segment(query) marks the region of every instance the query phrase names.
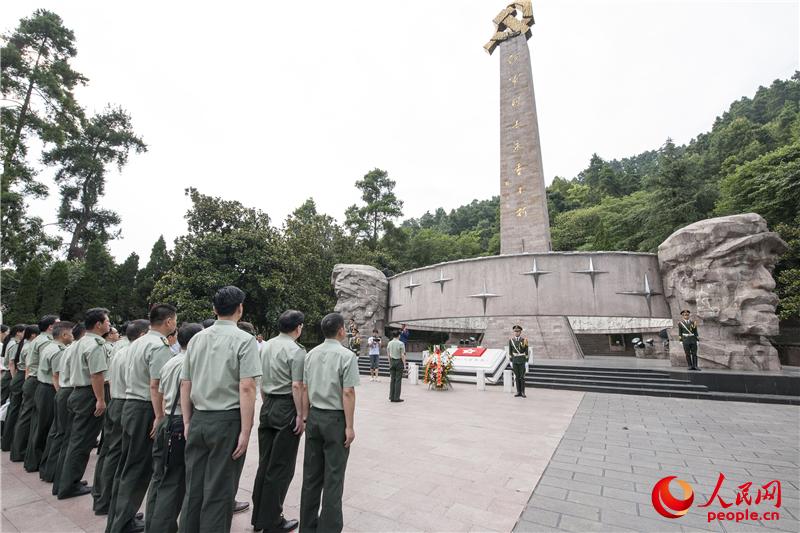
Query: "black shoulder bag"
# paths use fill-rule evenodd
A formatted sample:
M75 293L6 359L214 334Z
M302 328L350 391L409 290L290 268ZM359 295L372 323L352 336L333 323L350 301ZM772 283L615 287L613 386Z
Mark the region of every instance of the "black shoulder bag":
M183 455L186 443L184 433L184 426L182 416L179 418L174 415L180 398L180 376L178 376L177 385L177 393L171 409L167 423L166 431L164 432L165 446L164 473L168 470L170 456L174 453Z

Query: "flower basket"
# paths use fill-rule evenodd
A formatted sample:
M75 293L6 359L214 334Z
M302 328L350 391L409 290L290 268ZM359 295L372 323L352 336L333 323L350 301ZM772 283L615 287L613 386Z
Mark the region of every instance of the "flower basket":
M429 389L438 390L447 390L452 388L449 376L453 368L453 356L442 346L437 345L430 348L429 352L430 354L425 364L424 368L423 383L427 384Z

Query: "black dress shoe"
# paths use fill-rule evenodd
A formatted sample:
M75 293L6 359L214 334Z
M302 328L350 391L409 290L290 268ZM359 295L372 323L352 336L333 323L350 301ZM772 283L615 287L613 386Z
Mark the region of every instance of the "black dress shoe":
M233 513L238 513L246 511L250 506L250 502L234 501L233 509Z
M126 533L140 533L144 531L145 527L144 522L140 519L135 518L130 524L130 525L126 531Z
M71 490L67 492L63 496L59 494L58 497L59 500L91 494L92 490L91 487L82 485L79 484Z
M135 519L139 520L143 520L144 516L144 513L140 512L137 512L135 516Z
M88 486L88 484L87 480L81 480L80 483L83 486Z
M402 399L398 399L396 400L391 400L391 402L396 403L404 402L404 400Z
M513 396L515 397L520 397L523 395L520 393L518 393Z
M297 528L299 524L298 520L294 519L290 520L283 519L282 524L276 528L268 530L265 530L265 533L287 533L292 531Z
M99 510L95 510L94 513L97 516L103 516L108 515L109 511L108 509L103 509Z

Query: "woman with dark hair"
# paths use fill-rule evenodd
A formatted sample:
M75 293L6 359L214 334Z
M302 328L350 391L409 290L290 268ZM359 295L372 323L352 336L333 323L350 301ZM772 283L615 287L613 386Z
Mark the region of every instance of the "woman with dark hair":
M13 376L10 369L9 357L24 334L25 325L19 324L10 328L2 343L2 352L0 356L3 362L3 367L2 378L0 378L0 405L4 404L8 398L10 393L10 384Z
M9 387L10 393L10 401L3 429L2 440L0 444L1 451L10 451L13 440L14 430L18 418L22 400L22 389L25 379L25 358L30 342L38 336L39 330L38 325L30 325L25 327L22 340L17 344L16 348L9 357L9 367L12 375L12 379Z

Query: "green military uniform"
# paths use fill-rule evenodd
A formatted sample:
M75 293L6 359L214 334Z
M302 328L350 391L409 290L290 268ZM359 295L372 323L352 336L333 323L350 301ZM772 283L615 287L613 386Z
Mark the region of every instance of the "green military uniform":
M122 413L125 402L125 392L127 388L126 374L127 366L127 354L130 341L125 338L117 342L112 350L107 376L110 382L110 387L109 391L110 399L105 415L103 431L104 435L101 453L105 458L102 470L99 475L99 483L103 490L99 491L96 496L93 492L93 509L97 515L107 514L109 510L115 477L122 453ZM95 480L95 486L98 481L98 475L96 471Z
M173 356L166 337L154 329L131 344L126 350L127 366L125 378L127 385L121 423L123 428L120 459L116 471L111 497L106 531L116 533L129 529L144 498L152 475L152 452L153 442L149 435L155 419L150 390L150 380L160 380L162 367Z
M390 388L389 397L390 401L398 401L400 397L402 382L402 378L404 367L402 357L405 353L405 345L395 337L387 345L387 353L390 359Z
M0 378L0 405L3 405L10 396L10 385L12 378L10 370L10 358L12 350L16 350L17 342L15 338L11 338L7 344L5 353L3 359L3 367L2 378Z
M191 401L194 407L185 451L186 471L186 493L180 518L180 531L188 532L202 531L230 531L233 505L238 477L246 457L233 460L231 454L237 445L241 424L239 384L242 379L261 377L259 354L255 337L239 329L234 321L217 320L214 325L196 334L189 343L180 379L191 382Z
M262 392L265 398L260 415L258 434L259 442L259 464L254 484L252 524L255 530L273 530L283 523L283 503L294 473L300 436L294 434L297 412L292 393L292 382L302 382L306 350L288 334L282 333L265 343L261 353L262 363Z
M6 418L2 440L2 450L7 451L11 450L23 400L23 389L25 381L25 364L26 356L30 348L31 342L23 340L21 344L10 357L10 363L16 366L17 371L10 384L10 402Z
M169 444L170 434L174 431L183 431L183 422L179 400L180 376L186 352L182 352L172 357L162 368L159 389L164 396L165 416L159 423L153 445L153 474L148 488L145 515L145 531L175 533L178 528L178 518L185 494L186 481L184 449L177 444L172 449Z
M79 343L75 341L63 351L59 357L54 358L53 365L54 374L58 372L59 382L59 388L55 397L55 418L54 423L56 430L54 437L50 446L54 453L55 461L48 460L48 464L45 470L45 480L53 482L52 495L58 495L59 481L66 456L67 446L70 438L72 422L72 416L68 408L68 401L74 389L70 380L70 375L72 364L72 357Z
M37 373L38 384L34 395L36 416L31 426L31 432L25 457L26 471L40 471L46 448L48 436L53 422L55 389L52 376L52 360L55 355L60 353L65 349L64 345L58 342L51 342L41 348Z
M36 419L35 402L35 394L38 384L37 374L41 348L53 341L52 335L48 333L41 333L29 344L25 356L25 365L27 373L22 389L22 401L14 432L14 437L10 452L10 460L14 462L24 461L30 437L35 430L34 424ZM24 466L26 471L33 472L38 470L38 463L34 465L29 461L25 461Z
M343 389L355 387L360 383L356 356L334 339L326 339L323 343L309 352L306 357L303 379L307 387L310 406L306 430L300 515L300 526L302 531L338 532L343 528L342 505L341 501L349 449L344 447L346 423L343 407ZM320 513L320 493L324 496Z
M525 397L525 384L526 364L528 360L528 343L527 339L521 336L513 337L509 340L509 353L512 363L512 368L516 382L517 396Z
M107 456L110 448L106 441L106 428L109 422L108 415L108 410L111 405L110 384L109 377L110 373L108 370L105 374L103 394L107 407L103 415L103 421L101 429L98 453L98 457L95 465L94 477L92 486L93 508L96 514L103 514L107 513L109 505L112 487L111 485L106 486L103 482L108 468L106 465ZM108 368L111 369L111 355L114 344L106 342L104 346L106 355Z
M11 339L7 345L4 357L4 364L8 371L3 373L2 390L2 405L8 400L10 401L5 421L2 424L3 430L2 439L0 439L0 449L7 452L13 439L13 425L16 421L21 400L21 389L22 381L17 379L16 388L18 394L15 401L12 392L12 386L15 380L11 373L11 366L15 364L14 358L18 348L18 343L15 339Z
M59 383L59 389L53 387L51 404L52 406L50 428L46 437L46 442L39 469L39 476L43 481L52 482L54 477L55 467L58 461L59 448L61 442L58 438L57 401L57 394L63 384ZM67 347L59 343L53 343L44 350L38 373L40 385L49 383L54 385L54 375L60 372L62 359L67 351Z
M58 494L59 500L68 497L78 488L85 471L91 450L95 446L103 421L102 417L95 416L96 404L97 399L91 385L91 376L105 373L108 368L103 338L91 332L87 332L78 342L70 357L70 381L74 389L68 400L68 409L72 416L72 425L63 466L59 481Z
M697 369L698 359L697 353L699 336L696 322L689 320L681 320L678 325L679 337L684 349L688 368L691 369Z

